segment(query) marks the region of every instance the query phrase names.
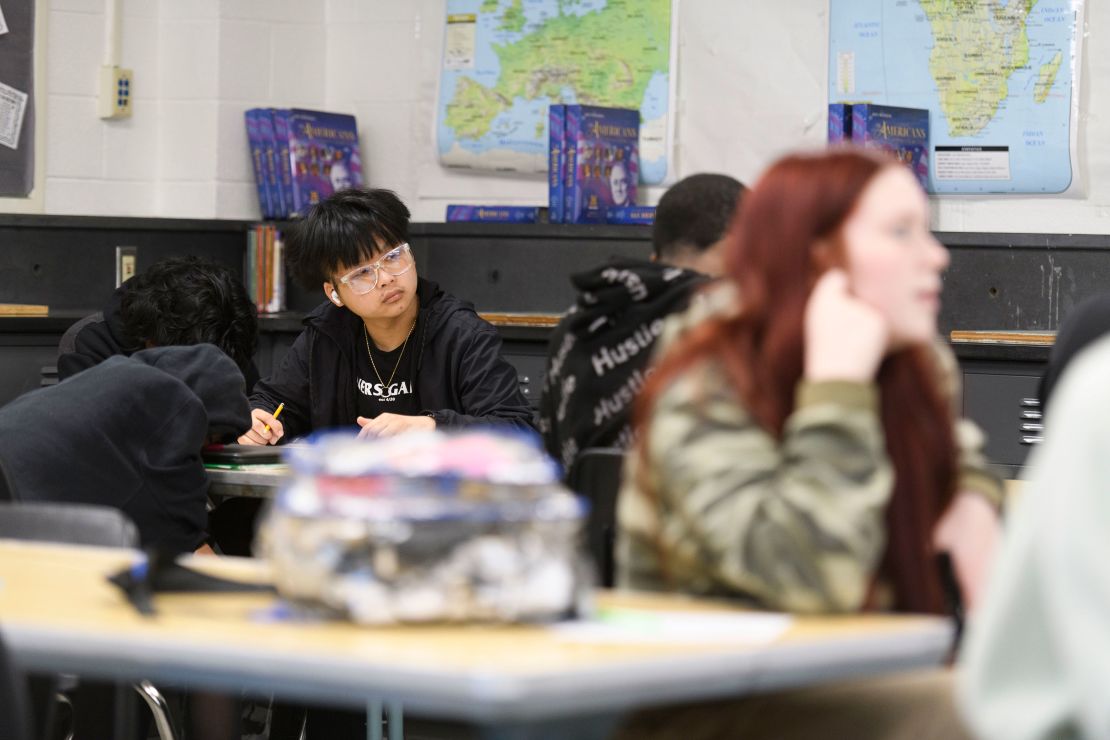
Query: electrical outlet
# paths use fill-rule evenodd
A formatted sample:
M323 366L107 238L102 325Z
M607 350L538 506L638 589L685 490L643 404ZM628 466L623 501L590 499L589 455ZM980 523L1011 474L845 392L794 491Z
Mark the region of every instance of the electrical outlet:
M100 69L100 84L99 117L103 119L117 119L132 116L132 70L112 65L103 65Z
M118 246L115 248L116 258L115 262L116 270L116 286L117 288L125 281L134 276L136 272L137 256L137 247L129 246Z

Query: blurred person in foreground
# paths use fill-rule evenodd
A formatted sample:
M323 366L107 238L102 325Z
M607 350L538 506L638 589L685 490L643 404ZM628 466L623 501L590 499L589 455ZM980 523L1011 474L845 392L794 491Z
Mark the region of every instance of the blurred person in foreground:
M981 435L969 422L956 420L956 362L936 336L942 273L949 256L929 231L927 198L910 171L888 158L848 149L817 154L788 156L774 164L746 196L725 254L727 283L680 320L691 327L663 349L661 362L647 383L638 408L639 446L627 463L618 508L618 580L621 586L729 598L760 608L812 614L887 610L944 614L951 608L936 554L949 553L965 604L976 605L998 533L1002 486L981 455ZM959 737L963 731L953 706L949 671L930 670L667 712L648 712L631 722L626 736L662 737L683 727L683 737L751 736L800 737Z
M1029 476L1008 520L1006 537L982 605L971 624L960 661L961 706L978 738L1005 740L1110 737L1110 578L1106 577L1110 554L1110 415L1110 387L1105 381L1110 368L1110 338L1103 336L1077 355L1062 374L1045 417L1048 434L1029 459Z

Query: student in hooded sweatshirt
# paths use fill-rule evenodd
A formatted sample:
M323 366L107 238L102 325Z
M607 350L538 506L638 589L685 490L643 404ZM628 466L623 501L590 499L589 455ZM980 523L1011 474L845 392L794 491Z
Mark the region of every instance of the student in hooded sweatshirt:
M235 361L243 373L249 391L259 377L252 358L257 342L257 320L254 307L239 278L226 267L195 256L184 256L161 260L125 282L112 294L102 310L81 320L67 331L59 347L58 376L64 380L115 355L130 355L140 350L158 346L190 345L207 342L216 345Z
M547 451L569 469L578 453L587 447L628 446L632 437L629 422L631 403L644 382L646 366L666 315L684 309L696 289L722 273L720 247L744 189L736 179L720 174L696 174L681 181L667 191L658 203L652 236L653 256L651 261L625 259L602 265L571 277L580 296L551 336L539 423Z
M113 356L63 382L22 395L0 409L0 499L107 505L123 510L137 525L143 546L173 552L193 551L205 538L208 481L200 453L207 442L236 438L251 423L242 373L228 355L209 343L190 346L161 347Z
M482 424L532 429L532 410L519 387L516 370L500 355L501 343L497 330L478 316L472 305L444 292L434 283L419 277L408 241L409 211L393 192L386 190L347 189L316 205L286 236L288 262L306 289L322 288L327 300L304 320L306 326L274 374L257 385L251 399L253 428L238 441L244 444L270 444L320 429L342 427L360 428L362 436L389 436L409 430L452 428ZM283 414L276 420L272 413L283 403Z

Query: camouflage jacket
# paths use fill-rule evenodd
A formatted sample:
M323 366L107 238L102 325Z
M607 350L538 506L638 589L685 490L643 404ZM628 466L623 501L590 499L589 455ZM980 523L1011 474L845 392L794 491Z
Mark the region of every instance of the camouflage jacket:
M799 383L795 410L787 420L781 442L755 423L718 366L708 361L688 371L659 396L644 442L646 464L635 450L627 457L618 505L617 578L622 587L652 590L677 589L702 595L741 598L761 607L796 612L852 612L862 607L886 544L884 512L893 487L893 468L886 453L876 385L850 382ZM983 435L971 421L959 420L955 434L960 453L958 490L976 490L1001 505L1002 483L989 469L981 452ZM951 391L956 388L954 359L945 345L938 344L938 359Z

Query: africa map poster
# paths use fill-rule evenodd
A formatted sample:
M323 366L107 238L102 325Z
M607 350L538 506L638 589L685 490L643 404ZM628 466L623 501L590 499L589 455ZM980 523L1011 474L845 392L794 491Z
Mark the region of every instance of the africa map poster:
M1062 193L1076 190L1078 108L1084 0L830 0L829 103L868 102L930 110L931 190L938 194Z

